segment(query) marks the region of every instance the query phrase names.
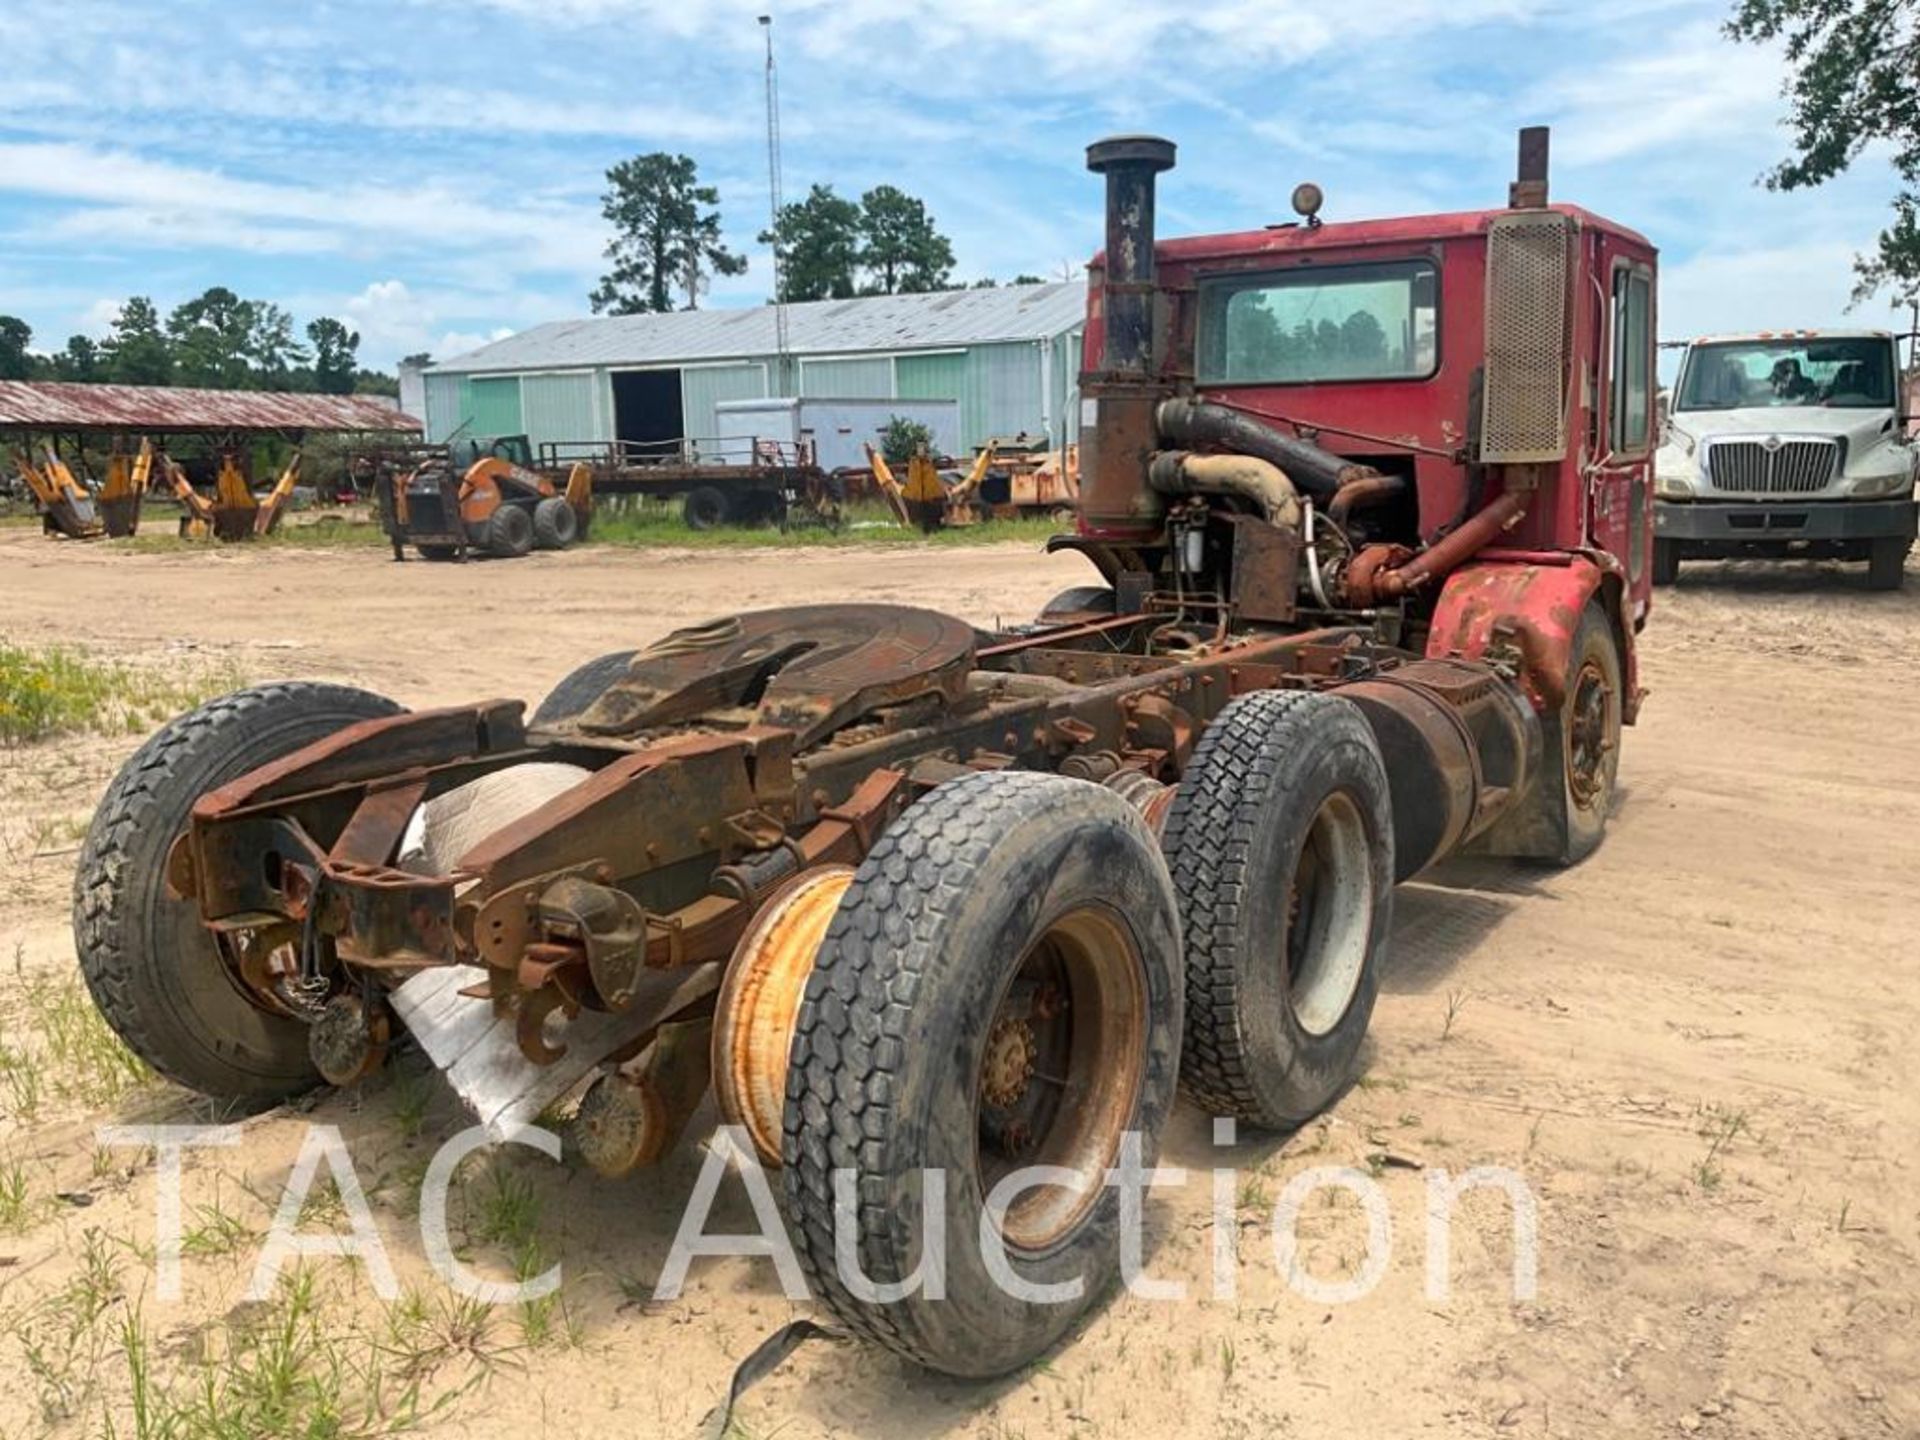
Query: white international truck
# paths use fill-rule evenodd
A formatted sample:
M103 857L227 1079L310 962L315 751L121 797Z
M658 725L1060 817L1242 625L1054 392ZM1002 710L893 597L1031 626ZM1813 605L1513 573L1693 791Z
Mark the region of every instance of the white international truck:
M1920 476L1920 447L1910 433L1896 337L1886 331L1799 329L1692 340L1685 349L1656 459L1654 583L1672 584L1684 559L1755 557L1833 558L1868 562L1870 589L1897 589L1916 535L1915 485Z

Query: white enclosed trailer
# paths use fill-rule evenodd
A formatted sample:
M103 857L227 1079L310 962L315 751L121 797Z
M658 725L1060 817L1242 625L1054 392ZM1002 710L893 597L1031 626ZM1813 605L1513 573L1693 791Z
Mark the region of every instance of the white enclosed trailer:
M880 446L882 433L895 416L925 425L932 432L934 452L941 457L960 455L960 405L955 400L791 398L774 397L720 402L715 408L718 435L729 452L746 449L745 441L772 441L787 446L810 441L817 465L827 471L867 469L866 445Z

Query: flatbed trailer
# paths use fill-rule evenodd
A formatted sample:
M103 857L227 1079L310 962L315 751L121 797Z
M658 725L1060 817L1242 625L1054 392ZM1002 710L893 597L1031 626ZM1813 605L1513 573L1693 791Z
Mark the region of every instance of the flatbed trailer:
M683 517L690 528L703 531L724 524L787 524L798 515L836 525L843 493L833 477L815 463L808 446L769 440L686 439L653 443L622 441L548 441L538 447L537 469L560 474L579 462L591 466L597 496L629 495L683 500Z

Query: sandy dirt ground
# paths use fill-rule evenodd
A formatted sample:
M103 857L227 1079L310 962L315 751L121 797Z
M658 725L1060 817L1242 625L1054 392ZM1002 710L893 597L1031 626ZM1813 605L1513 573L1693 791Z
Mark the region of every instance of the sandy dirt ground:
M1152 1272L1190 1287L1181 1303L1115 1297L1040 1365L992 1385L947 1382L865 1347L810 1344L740 1404L737 1433L755 1436L1920 1436L1920 991L1912 940L1920 830L1912 763L1920 721L1920 573L1904 594L1867 593L1858 568L1696 566L1659 603L1643 642L1648 706L1624 745L1620 803L1601 853L1567 873L1463 862L1404 888L1361 1081L1324 1120L1295 1136L1215 1148L1207 1119L1183 1104L1163 1147L1188 1184L1155 1193L1148 1219ZM0 1090L0 1152L28 1186L19 1233L0 1233L0 1436L128 1433L128 1344L176 1388L243 1346L253 1259L307 1124L340 1126L395 1266L411 1284L426 1276L412 1199L434 1143L460 1126L454 1106L417 1067L247 1122L240 1147L188 1157L185 1299L167 1304L152 1292L152 1156L95 1145L97 1124L203 1113L168 1088L64 1077L28 1004L72 995L65 905L74 845L100 789L136 741L131 736L0 752L0 960L5 1043L46 1058L37 1103ZM132 663L357 682L414 705L541 692L579 661L716 612L813 600L908 600L990 624L1087 578L1077 560L1011 548L693 554L589 549L505 565L394 566L378 551L137 554L52 545L20 532L0 537L0 632L17 641L58 636ZM442 1405L427 1433L479 1436L691 1434L752 1346L796 1314L764 1261L702 1261L680 1301L653 1303L650 1293L702 1157L691 1143L660 1168L619 1184L535 1158L458 1197L474 1262L503 1264L522 1227L566 1267L556 1308L455 1315L436 1294L384 1307L349 1261L315 1261L333 1334L365 1336ZM1270 1218L1289 1181L1320 1164L1371 1170L1388 1201L1392 1245L1377 1287L1352 1304L1315 1303L1281 1283ZM1539 1201L1538 1291L1512 1299L1510 1211L1489 1191L1461 1201L1445 1301L1427 1294L1429 1179L1487 1164L1517 1171ZM1365 1217L1337 1192L1320 1191L1298 1216L1302 1263L1323 1281L1357 1274L1369 1256ZM1233 1296L1213 1294L1212 1168L1228 1165L1239 1256ZM750 1229L745 1191L729 1180L714 1225ZM311 1231L339 1217L310 1204Z

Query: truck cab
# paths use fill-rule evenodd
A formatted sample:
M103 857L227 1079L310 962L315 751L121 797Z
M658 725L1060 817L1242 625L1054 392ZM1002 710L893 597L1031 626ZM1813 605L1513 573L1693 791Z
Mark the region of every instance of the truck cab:
M1896 339L1888 332L1867 330L1799 330L1701 338L1687 344L1656 457L1655 583L1672 584L1684 559L1755 557L1866 560L1871 589L1898 589L1916 532L1914 492L1920 457L1907 423Z

